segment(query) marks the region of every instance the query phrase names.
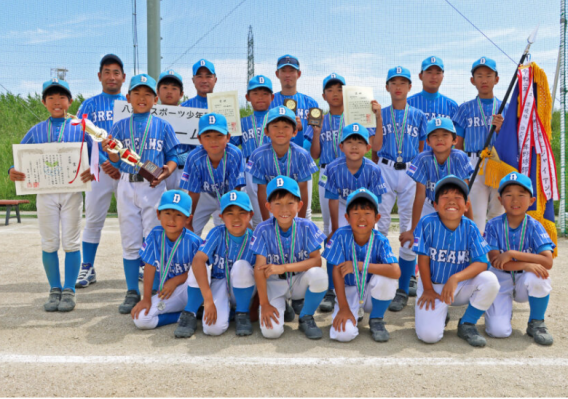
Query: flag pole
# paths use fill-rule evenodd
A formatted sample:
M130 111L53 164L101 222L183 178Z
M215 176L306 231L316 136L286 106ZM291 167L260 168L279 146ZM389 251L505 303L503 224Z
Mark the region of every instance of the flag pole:
M524 62L529 53L530 48L536 39L537 32L539 27L537 26L530 35L527 39L527 45L515 70L514 75L509 85L505 95L500 106L497 114L502 114L512 90L516 82L517 78L517 73L518 69ZM469 181L469 189L471 189L479 171L481 164L483 158L479 157L473 173ZM492 123L490 131L484 144L484 149L489 147L493 136L495 132L496 126Z

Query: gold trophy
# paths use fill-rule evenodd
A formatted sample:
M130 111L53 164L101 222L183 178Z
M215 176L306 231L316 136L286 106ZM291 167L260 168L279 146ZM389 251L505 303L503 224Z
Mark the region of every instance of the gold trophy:
M308 114L308 125L321 127L323 119L323 113L321 109L317 108L310 108Z
M143 163L140 160L140 156L130 149L125 147L120 140L113 138L109 144L108 152L110 153L119 154L121 161L126 163L129 165L139 168L138 174L151 183L158 179L163 170L149 160ZM95 142L101 142L108 137L108 133L105 130L94 125L92 121L88 120L85 114L85 132L88 133ZM83 120L74 115L66 113L66 117L71 119L71 125L81 125Z

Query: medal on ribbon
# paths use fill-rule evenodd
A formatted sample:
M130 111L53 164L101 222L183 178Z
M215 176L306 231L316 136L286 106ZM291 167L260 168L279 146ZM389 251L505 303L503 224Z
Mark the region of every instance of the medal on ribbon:
M368 270L374 239L374 231L371 231L371 234L366 253L365 258L363 265L363 270L359 273L355 241L353 238L352 245L352 250L353 274L354 272L356 286L358 291L359 301L358 318L364 317L364 309L363 307L365 294L366 282L368 274Z
M518 252L522 252L526 233L526 229L528 218L525 214L522 224L519 242ZM508 219L506 215L504 215L504 224L505 238L507 251L511 250L509 235L509 228ZM516 295L516 272L511 270L511 274L513 282L513 299Z
M260 135L260 139L257 131L256 120L254 113L251 117L252 123L253 124L254 138L256 144L256 148L260 147L263 143L263 142L265 135L265 129L267 121L268 114L267 112L264 118Z
M166 241L167 239L165 231L162 232L162 237L160 259L159 285L158 292L161 292L168 275L172 262L178 247L182 240L185 234L185 230L184 229L175 242L173 246L169 257L166 264L164 264L165 257ZM158 310L164 311L166 307L166 301L160 300L157 306Z
M66 117L59 131L59 133L57 141L59 144L62 140L65 127L68 120ZM52 127L51 118L48 119L47 136L48 142L52 142L51 138L52 134Z
M142 159L144 150L145 148L145 144L153 116L150 114L148 118L142 140L140 144L139 150L138 153L140 157L140 159ZM134 136L134 131L133 122L134 116L133 114L130 118L129 123L129 129L131 141L131 147L132 151L136 152Z
M403 120L400 133L397 128L396 120L392 105L390 108L391 117L393 124L395 136L395 142L398 155L396 160L399 164L403 162L402 153L403 146L404 136L406 129L407 118L408 114L409 106L410 105L406 104L404 112Z
M291 170L291 147L289 147L287 154L286 177L292 177L290 176ZM282 175L280 167L278 162L278 158L276 153L272 147L273 156L273 160L277 171L277 175Z
M228 256L230 248L229 234L225 226L225 246L226 244L224 260L225 262L224 266L227 289L230 296L231 290L230 271L229 269ZM244 238L236 258L234 261L240 260L241 259L249 239L249 234L248 229L245 234L245 238Z
M282 265L284 265L285 260L282 242L278 224L275 218L275 232L277 239L278 248ZM296 223L294 219L292 226L291 240L290 251L289 263L294 263L294 253L296 237ZM288 284L290 292L292 285L291 273L286 271L286 277Z
M226 150L221 161L223 164L223 171L222 180L219 184L217 189L215 189L216 196L219 203L220 205L221 201L221 194L220 192L224 182L226 170L227 158L227 152ZM209 158L207 155L206 159L206 163L208 172L214 187L216 184L212 166Z

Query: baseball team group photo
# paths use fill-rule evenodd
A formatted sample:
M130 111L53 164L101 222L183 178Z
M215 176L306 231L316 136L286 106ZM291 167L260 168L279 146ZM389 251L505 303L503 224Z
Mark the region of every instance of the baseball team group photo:
M557 154L559 134L552 132L565 122L556 102L556 80L539 65L538 28L526 27L522 46L504 68L496 45L484 53L462 52L467 69L456 71L440 52L432 51L413 64L394 60L378 71L382 85L367 84L347 66L326 70L314 96L304 93L310 56L290 45L268 63L272 72L250 73L242 87L234 85L215 58L192 50L190 68L168 67L152 60L151 12L161 1L148 0L148 64L133 70L111 41L80 81L98 87L98 94L83 96L59 68L29 89L37 93L36 109L19 96L6 97L45 117L24 127L28 132L12 139L1 156L11 164L4 174L6 221L0 232L8 261L2 273L0 319L5 321L0 373L14 382L38 372L32 395L57 395L57 391L40 387L68 385L62 396L265 396L435 396L499 396L507 393L498 389L486 391L404 391L394 372L384 376L393 386L382 392L363 384L364 390L344 391L330 378L344 367L371 371L375 367L410 371L412 384L452 363L458 370L453 380L467 381L468 369L483 372L500 369L504 378L524 374L519 366L555 370L547 379L530 383L551 385L550 390L512 390L512 396L552 396L563 391L567 383L554 379L566 369L566 277L561 251L566 247L557 219L564 207L564 159ZM315 392L303 382L279 391L264 385L281 366L303 381L302 370L328 386ZM141 388L172 366L188 370L189 383L202 387L194 391L176 392L173 374L161 391ZM442 93L459 77L474 95L462 102ZM216 381L214 366L238 378L209 391L203 389ZM96 378L79 389L80 382L63 382L76 366L82 379ZM137 376L156 369L140 386L127 378L129 366ZM10 382L1 392L6 396L29 396ZM110 381L90 391L84 387L101 384L96 369ZM9 221L10 207L16 207L18 222ZM248 391L237 390L239 378Z

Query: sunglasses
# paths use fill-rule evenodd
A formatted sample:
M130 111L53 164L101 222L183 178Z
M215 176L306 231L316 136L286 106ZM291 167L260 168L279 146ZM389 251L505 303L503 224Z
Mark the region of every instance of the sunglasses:
M291 65L295 66L299 68L300 65L298 60L296 58L290 57L283 57L278 60L277 65L278 68L284 65Z

